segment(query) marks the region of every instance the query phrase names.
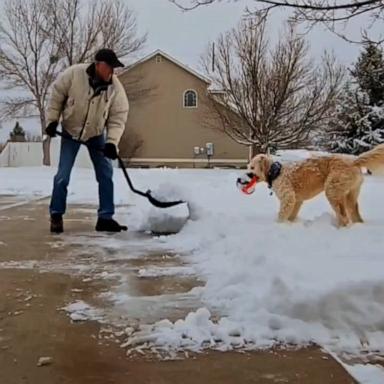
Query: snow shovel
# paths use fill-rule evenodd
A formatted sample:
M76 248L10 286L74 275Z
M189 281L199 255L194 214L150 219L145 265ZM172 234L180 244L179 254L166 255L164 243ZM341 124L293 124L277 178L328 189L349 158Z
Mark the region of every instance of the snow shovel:
M130 178L126 169L123 161L120 156L117 156L118 163L120 168L121 168L125 178L132 192L148 199L149 202L154 206L158 208L168 208L176 206L182 204L186 204L188 203L182 200L165 202L164 201L160 201L153 197L150 189L145 192L139 190L135 188ZM86 146L92 150L102 151L102 148L98 148L89 146L87 142L80 140L75 139L70 135L63 132L57 131L56 134L61 137L72 141Z

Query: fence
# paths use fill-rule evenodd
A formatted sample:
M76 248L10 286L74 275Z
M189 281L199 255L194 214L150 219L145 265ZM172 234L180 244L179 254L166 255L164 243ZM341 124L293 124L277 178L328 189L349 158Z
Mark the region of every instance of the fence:
M3 150L0 154L0 167L19 167L28 166L32 167L37 166L41 166L43 158L42 143L40 142L8 142ZM83 147L81 147L74 166L81 168L91 168L92 166L87 149ZM54 166L58 165L60 149L60 139L55 139L51 141L51 165Z

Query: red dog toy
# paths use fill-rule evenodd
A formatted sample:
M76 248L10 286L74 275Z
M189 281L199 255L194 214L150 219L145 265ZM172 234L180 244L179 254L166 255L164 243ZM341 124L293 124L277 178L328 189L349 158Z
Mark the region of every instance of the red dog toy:
M238 178L237 181L237 187L245 194L249 195L253 193L255 189L255 187L258 181L258 177L252 174L247 174L242 178Z

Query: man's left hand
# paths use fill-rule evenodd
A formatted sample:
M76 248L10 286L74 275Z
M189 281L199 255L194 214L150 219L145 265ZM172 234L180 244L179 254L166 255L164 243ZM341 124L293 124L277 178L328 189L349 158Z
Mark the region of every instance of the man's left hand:
M110 143L106 143L103 152L104 152L104 156L108 158L113 160L117 159L118 155L116 146L114 144Z

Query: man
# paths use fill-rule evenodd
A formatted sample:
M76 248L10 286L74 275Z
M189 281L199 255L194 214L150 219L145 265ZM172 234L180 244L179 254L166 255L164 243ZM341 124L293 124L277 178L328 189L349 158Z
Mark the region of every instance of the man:
M87 141L89 152L94 167L99 188L99 201L98 220L96 226L96 231L118 232L128 229L113 220L114 211L113 170L111 159L116 159L118 155L117 146L124 131L129 109L127 97L124 89L114 72L114 68L125 66L118 59L115 53L109 49L101 49L95 56L95 61L91 64L80 64L72 66L63 72L53 84L51 96L47 112L47 124L46 133L51 137L55 137L60 118L63 132L78 140ZM72 169L81 144L62 137L61 142L60 159L57 173L54 179L54 184L50 207L51 223L51 233L60 233L64 232L63 221L63 216L66 210L67 189Z

